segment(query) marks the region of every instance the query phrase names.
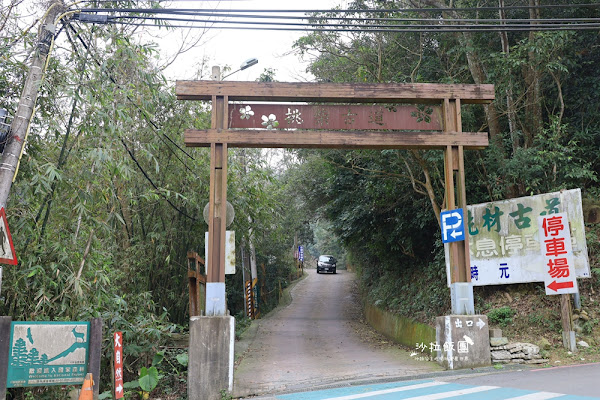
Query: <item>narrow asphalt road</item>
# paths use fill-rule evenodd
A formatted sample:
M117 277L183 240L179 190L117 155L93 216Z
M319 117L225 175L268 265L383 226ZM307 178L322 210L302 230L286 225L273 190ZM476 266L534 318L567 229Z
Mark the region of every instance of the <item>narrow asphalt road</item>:
M370 332L368 328L359 321L361 316L356 295L355 274L342 270L335 274L318 274L313 269L307 270L308 276L294 287L291 292L293 300L290 305L260 320L256 335L234 373L234 396L237 397L306 389L343 381L366 381L376 379L412 376L441 370L435 363L412 360L407 352Z

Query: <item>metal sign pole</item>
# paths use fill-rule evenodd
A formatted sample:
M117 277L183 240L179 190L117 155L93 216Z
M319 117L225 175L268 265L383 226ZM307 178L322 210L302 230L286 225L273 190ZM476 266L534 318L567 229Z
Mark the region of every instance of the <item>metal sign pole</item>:
M2 272L3 270L1 265L0 267L0 297L1 299L1 295L2 281Z

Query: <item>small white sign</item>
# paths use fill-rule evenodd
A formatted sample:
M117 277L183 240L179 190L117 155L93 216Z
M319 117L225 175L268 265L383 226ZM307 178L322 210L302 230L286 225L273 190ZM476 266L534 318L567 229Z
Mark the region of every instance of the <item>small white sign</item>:
M225 266L225 274L235 274L235 231L226 231ZM208 262L208 253L209 233L205 231L205 262Z

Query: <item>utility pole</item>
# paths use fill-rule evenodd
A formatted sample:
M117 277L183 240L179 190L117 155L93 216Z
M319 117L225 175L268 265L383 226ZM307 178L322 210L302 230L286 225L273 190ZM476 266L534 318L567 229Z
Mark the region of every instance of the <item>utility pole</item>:
M0 207L6 207L8 197L19 161L22 153L27 133L34 109L38 93L44 74L44 69L50 48L56 29L55 21L57 17L65 8L62 0L55 0L50 6L47 12L46 17L40 26L36 48L33 54L31 63L15 116L11 125L10 133L0 163Z
M19 103L7 139L0 164L0 208L6 208L7 200L23 150L25 140L34 109L38 93L44 74L44 69L52 41L56 30L55 21L60 12L65 8L62 0L55 0L50 6L38 32L38 40ZM2 284L2 267L0 267L0 291Z

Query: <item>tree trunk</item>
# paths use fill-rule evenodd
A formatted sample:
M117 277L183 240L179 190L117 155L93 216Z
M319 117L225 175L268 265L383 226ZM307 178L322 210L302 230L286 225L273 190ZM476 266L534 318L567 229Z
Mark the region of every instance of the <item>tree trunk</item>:
M509 128L513 151L513 155L520 146L519 139L516 133L516 113L512 88L512 78L509 78L505 92L506 96L507 112ZM506 58L508 57L510 52L510 48L508 40L508 36L506 31L501 31L500 35L503 52ZM499 15L502 25L505 25L506 15L503 7L505 7L504 0L499 0L499 8L500 6Z
M526 116L528 116L527 121L526 133L524 147L531 147L535 138L539 133L541 129L542 114L541 101L540 74L536 66L535 53L531 50L528 54L528 65L525 69L524 74L524 78L526 83L527 91ZM540 19L539 9L529 9L529 17L533 20ZM531 31L529 37L530 44L534 44L536 32ZM529 0L529 6L535 6L539 5L539 0ZM539 22L533 21L530 23L535 26Z

